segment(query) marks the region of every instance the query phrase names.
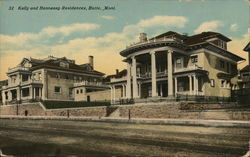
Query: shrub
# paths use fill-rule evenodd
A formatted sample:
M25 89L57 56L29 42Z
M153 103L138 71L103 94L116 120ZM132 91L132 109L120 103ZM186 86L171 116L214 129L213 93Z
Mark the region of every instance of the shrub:
M71 101L51 101L45 100L47 101L42 101L43 105L48 109L66 108L71 108L84 107L88 107L105 106L110 106L110 102L108 102L102 101L104 102L98 101L91 102L81 101L77 102Z

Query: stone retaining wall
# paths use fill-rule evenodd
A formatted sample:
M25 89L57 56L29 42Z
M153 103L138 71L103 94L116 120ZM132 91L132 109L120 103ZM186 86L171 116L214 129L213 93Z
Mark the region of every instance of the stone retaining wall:
M102 117L106 116L106 107L86 107L84 108L62 109L55 109L47 110L46 113L47 116L74 116L91 117Z
M25 112L26 110L27 116L42 116L46 115L44 110L43 109L39 104L40 103L34 103L30 104L14 105L8 105L0 106L0 115L19 115L24 116L25 114Z
M229 120L250 120L250 110L248 109L242 110L244 109L237 109L233 110L231 109L203 110L180 110L180 103L175 103L169 104L163 103L152 104L122 105L117 105L114 107L118 109L114 110L115 114L110 113L111 117L116 114L116 117L127 118L130 116L132 118L160 118L165 119L169 118L190 119L206 119ZM29 116L63 116L67 117L68 115L71 117L105 117L107 113L107 107L103 106L104 107L89 107L79 108L59 109L55 109L45 110L37 103L32 104L19 105L17 110L17 105L13 105L3 106L0 107L0 115L17 115L17 111L18 109L18 115L24 116L26 110Z
M121 106L119 109L121 118L122 117L129 117L129 111L130 113L130 117L133 118L171 118L192 119L209 119L228 120L250 120L250 110L239 110L241 109L231 110L224 109L218 110L202 110L204 111L199 110L195 111L185 110L179 110L180 104L160 104L158 105L145 105L125 106Z

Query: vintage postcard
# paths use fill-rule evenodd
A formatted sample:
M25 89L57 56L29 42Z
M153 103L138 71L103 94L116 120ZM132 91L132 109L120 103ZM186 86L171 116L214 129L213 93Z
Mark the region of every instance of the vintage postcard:
M162 156L185 157L221 157L250 156L250 83L249 0L85 0L0 0L0 156L17 156L38 157L42 156L93 157L102 157L147 156L158 157Z

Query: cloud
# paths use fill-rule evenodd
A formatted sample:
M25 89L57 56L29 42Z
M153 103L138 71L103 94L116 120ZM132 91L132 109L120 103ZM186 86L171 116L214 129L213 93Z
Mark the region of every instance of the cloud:
M168 29L172 27L173 28L183 28L186 24L188 21L188 19L186 17L182 16L155 16L147 19L143 19L141 20L136 24L128 25L123 28L123 33L129 36L133 36L136 34L143 32L147 29L154 28L154 29L158 28L157 29L161 28Z
M234 23L236 24L231 24L230 29L230 30L234 32L238 30L238 24Z
M198 33L209 31L216 31L219 29L217 28L223 26L223 23L220 21L207 21L205 22L204 22L193 32Z
M0 52L5 51L5 50L10 48L11 47L17 49L29 49L34 46L43 45L47 43L50 43L49 40L53 40L53 37L58 36L62 37L60 39L70 35L70 34L75 33L86 33L93 30L97 29L101 26L100 25L91 23L74 23L74 24L58 27L54 27L50 26L43 29L38 33L21 33L12 36L0 34Z
M82 32L80 33L85 32L87 32L93 30L94 30L100 27L99 25L90 23L75 23L67 26L57 27L48 27L43 29L40 33L42 35L44 34L49 36L52 37L50 36L55 36L57 34L61 34L65 36L67 36L73 33Z
M116 17L112 16L104 15L103 16L99 16L102 18L108 20L112 20Z
M103 72L107 74L112 74L116 68L121 69L125 68L125 64L122 61L123 57L118 53L133 41L138 41L138 37L139 33L152 29L156 31L160 29L182 28L188 21L188 19L182 16L155 16L147 19L140 20L137 23L124 26L121 32L109 32L100 37L86 36L88 37L76 36L69 40L59 40L59 42L50 43L50 38L60 35L64 37L76 32L87 32L99 28L100 26L96 24L90 25L81 25L75 24L59 27L46 27L36 34L30 33L22 33L12 36L4 35L0 35L0 41L6 41L5 44L0 43L0 58L1 66L0 80L6 77L5 73L9 67L16 66L21 60L24 57L44 58L50 55L61 57L65 56L69 58L75 59L78 64L82 64L88 62L88 55L94 55L95 69ZM9 58L12 58L13 62L9 63Z
M158 27L162 26L165 27L169 27L173 26L181 28L184 27L184 26L188 20L187 19L186 17L180 16L155 16L149 19L141 20L137 25L137 26L144 27L144 28L157 26Z
M244 47L248 44L249 40L249 33L245 33L241 38L237 38L229 37L233 40L232 41L228 43L228 50L233 53L237 55L242 57L243 58L248 59L248 53L244 51L243 52ZM240 69L247 65L248 61L246 59L246 61L240 64L238 68L240 68Z

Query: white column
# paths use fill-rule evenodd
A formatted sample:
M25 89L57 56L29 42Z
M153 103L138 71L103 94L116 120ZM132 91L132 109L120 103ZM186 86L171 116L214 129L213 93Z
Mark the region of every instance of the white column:
M204 78L201 78L202 90L202 95L205 95L205 90L204 89L205 87L204 82Z
M34 91L33 95L34 95L33 97L35 100L36 96L36 88L34 86Z
M18 87L17 90L17 100L20 101L21 100L20 93L20 87Z
M141 83L138 83L138 88L139 94L139 98L141 98Z
M8 101L11 101L12 99L12 95L11 91L8 91Z
M198 93L198 80L196 75L193 76L194 80L194 94L197 95Z
M138 88L137 81L136 66L136 61L135 57L132 57L132 72L133 86L133 98L138 98Z
M172 50L168 50L167 56L168 64L168 97L171 96L169 97L173 96L173 74L172 59L172 55L173 51Z
M177 96L178 88L178 78L176 77L174 78L175 82L175 96Z
M2 98L2 102L4 106L5 105L6 99L5 91L1 91Z
M43 97L42 96L42 88L39 88L39 98Z
M122 98L125 98L125 86L126 85L122 84Z
M20 74L20 82L22 82L22 74Z
M155 52L150 52L151 58L151 75L152 73L151 78L152 92L152 97L158 96L157 95L157 91L156 91L157 89L156 84L157 86L156 81L156 63L155 56Z
M131 97L131 67L130 63L127 63L127 79L126 94L126 98L130 99Z
M160 87L160 96L163 97L163 84L161 82Z
M113 96L114 104L116 101L116 95L115 90L115 86L114 84L113 91Z
M189 94L192 95L192 76L191 75L187 76L189 77Z
M42 99L44 100L48 99L47 96L47 90L48 92L47 86L48 88L47 82L48 84L47 79L47 72L48 71L44 70L42 72L42 81L43 85L42 90Z
M30 94L29 92L30 96L30 99L33 99L33 90L32 85L29 89Z
M113 95L112 86L110 86L110 101L112 105Z

